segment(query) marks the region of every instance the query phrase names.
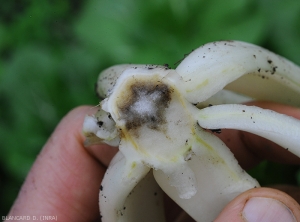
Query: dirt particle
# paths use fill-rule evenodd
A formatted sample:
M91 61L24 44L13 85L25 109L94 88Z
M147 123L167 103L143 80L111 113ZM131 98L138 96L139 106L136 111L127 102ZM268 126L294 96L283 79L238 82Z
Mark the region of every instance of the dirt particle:
M219 134L221 133L221 129L210 129L211 132Z
M102 122L104 121L98 121L97 124L100 128L102 127L104 123Z
M279 67L275 66L272 68L272 70L271 74L274 74L275 73L277 68Z
M169 63L168 65L167 63L162 66L164 66L166 70L170 69Z

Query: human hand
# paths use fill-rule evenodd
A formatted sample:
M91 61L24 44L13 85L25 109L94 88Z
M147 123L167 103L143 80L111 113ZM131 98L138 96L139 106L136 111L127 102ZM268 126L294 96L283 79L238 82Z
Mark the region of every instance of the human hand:
M80 107L71 111L59 124L41 151L31 169L22 187L16 200L9 213L9 216L27 216L38 219L42 216L56 216L58 221L94 221L100 218L98 203L99 188L107 166L117 150L117 148L113 148L106 145L99 145L91 147L87 150L83 145L84 137L82 134L82 126L85 115L91 111L91 107Z
M57 216L58 221L94 221L99 219L98 200L99 186L103 178L106 168L117 149L104 145L93 146L86 149L83 145L84 138L81 133L82 124L84 116L90 111L91 107L79 107L69 113L60 123L44 147L31 169L15 203L10 211L9 215L20 215L37 216L50 215ZM243 217L247 217L246 213L250 211L252 216L257 216L261 212L266 216L273 216L273 219L265 221L274 221L274 217L278 222L279 216L283 216L294 215L297 220L300 220L300 208L296 201L289 196L277 190L265 188L257 188L245 192L229 203L216 220L217 221L244 221ZM291 164L300 164L299 158L274 144L266 140L248 133L232 130L222 130L220 137L231 149L243 168L248 169L256 164L262 159L268 159ZM254 105L270 109L293 116L300 119L300 113L298 109L277 104L269 103L255 103ZM172 204L166 206L167 219L173 222L176 215ZM300 199L297 195L300 191L296 188L289 194L299 202ZM188 221L183 216L181 221ZM286 217L283 221L289 221Z

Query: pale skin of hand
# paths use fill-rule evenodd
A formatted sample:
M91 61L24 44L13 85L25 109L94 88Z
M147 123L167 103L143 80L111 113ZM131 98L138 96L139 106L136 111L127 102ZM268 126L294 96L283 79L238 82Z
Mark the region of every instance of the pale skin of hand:
M89 106L82 106L73 110L64 117L55 130L41 151L31 169L8 215L33 216L41 216L48 215L57 216L58 221L100 221L100 216L98 206L98 200L99 188L106 169L111 159L117 151L117 148L110 147L106 145L96 145L87 149L83 145L84 137L81 132L83 120L85 115L94 111ZM267 159L279 162L291 164L300 164L300 159L287 151L268 141L257 136L234 130L223 130L218 136L229 146L243 168L248 169L259 163L262 159ZM227 205L215 221L244 221L241 215L241 213L248 199L253 196L274 198L285 204L291 210L298 221L300 221L300 208L298 204L300 201L300 189L291 187L278 186L278 189L262 188L257 188L247 191L236 198ZM293 116L300 119L300 109L273 103L259 102L250 104L270 109ZM179 215L175 209L176 207L170 200L166 200L166 213L168 221L175 221L176 216L179 221L188 221L184 214ZM279 189L283 190L290 195L277 190Z

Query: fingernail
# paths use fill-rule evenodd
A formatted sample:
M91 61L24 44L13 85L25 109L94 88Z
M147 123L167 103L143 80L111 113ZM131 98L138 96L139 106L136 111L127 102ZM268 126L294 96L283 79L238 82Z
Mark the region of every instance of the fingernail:
M292 222L296 222L296 220L292 212L286 205L279 201L271 198L256 197L252 197L254 198L249 199L246 204L243 210L242 214L246 222L272 222L277 221Z

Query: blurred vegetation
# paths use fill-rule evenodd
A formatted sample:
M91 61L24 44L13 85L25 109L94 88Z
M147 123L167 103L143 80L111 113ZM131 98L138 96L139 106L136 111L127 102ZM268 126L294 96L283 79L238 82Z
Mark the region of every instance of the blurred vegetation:
M46 0L42 1L32 0L13 0L0 2L0 148L0 215L6 215L26 175L38 153L58 122L68 111L77 106L85 104L98 104L93 89L98 73L108 66L120 63L139 63L168 64L172 66L187 53L205 43L218 40L232 39L246 41L263 46L290 59L300 65L300 6L297 0L209 0L167 0L136 1L132 0L64 0ZM264 162L253 173L264 184L275 182L281 183L287 181L295 184L297 177L297 167L284 167Z

